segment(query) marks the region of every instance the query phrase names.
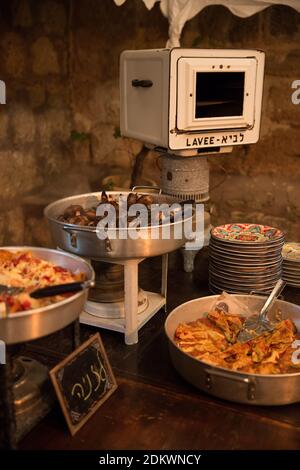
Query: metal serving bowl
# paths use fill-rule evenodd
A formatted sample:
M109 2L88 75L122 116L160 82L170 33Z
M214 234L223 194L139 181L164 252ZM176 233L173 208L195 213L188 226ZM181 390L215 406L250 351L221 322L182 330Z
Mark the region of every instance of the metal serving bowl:
M63 300L39 309L34 309L21 312L13 313L5 318L0 318L0 339L7 344L14 344L32 340L48 335L63 328L77 319L82 311L89 291L85 289ZM85 273L86 280L94 280L94 269L84 260L71 254L51 249L22 246L16 247L0 247L2 249L14 252L17 251L31 251L33 255L50 262L65 268L72 272L79 271Z
M219 296L215 295L193 300L180 305L171 312L165 323L165 331L168 338L170 354L174 366L182 377L198 388L212 395L231 401L242 403L258 405L283 405L300 401L300 372L296 373L269 375L242 373L219 367L213 366L196 359L182 351L176 344L174 337L177 326L181 323L194 321L206 315ZM300 306L281 300L277 300L271 310L270 315L277 309L281 311L283 318L291 318L300 332ZM265 301L264 297L253 295L236 295L237 299L247 304L253 312L258 311Z
M130 232L131 228L126 228L116 229L117 234L116 238L109 237L104 240L97 238L96 227L80 226L60 221L57 219L69 205L77 204L86 208L90 207L90 201L95 197L100 200L101 192L95 192L64 198L52 203L46 207L44 213L49 222L52 237L57 246L69 252L77 254L88 258L99 259L126 259L152 257L164 254L175 250L182 246L189 239L184 235L183 223L189 220L189 218L173 223L158 226L157 234L156 238L151 237L151 226L143 227L139 229L141 237L137 239L133 239L129 236L122 238L120 232ZM178 199L164 195L137 191L141 194L148 194L152 196L154 203L178 203ZM131 192L121 192L111 191L106 193L109 196L117 197L121 194L125 196ZM170 238L163 238L163 229L169 226L170 232ZM182 237L175 238L176 230L180 224L182 227Z

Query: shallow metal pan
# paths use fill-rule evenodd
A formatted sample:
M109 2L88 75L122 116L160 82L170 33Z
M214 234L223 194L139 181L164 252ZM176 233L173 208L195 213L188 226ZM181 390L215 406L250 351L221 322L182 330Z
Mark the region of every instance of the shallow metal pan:
M118 237L115 239L109 238L105 240L101 240L97 236L95 227L89 227L79 226L72 224L67 224L58 220L57 217L62 214L67 207L73 204L78 204L84 207L89 207L89 201L94 197L101 198L101 192L94 192L70 197L59 200L47 206L44 212L45 216L49 221L51 233L54 241L58 247L70 252L89 258L98 259L112 258L117 259L121 259L142 258L156 256L176 250L184 244L188 240L182 228L182 236L179 238L175 238L175 231L180 224L183 229L183 221L163 225L158 227L158 238L151 238L151 227L144 227L139 230L144 235L136 240L129 237L123 239ZM141 194L149 194L153 197L154 203L172 203L178 202L178 199L163 195L137 191ZM163 227L170 226L170 238L166 239L163 238ZM116 197L120 195L127 195L131 192L121 192L111 191L106 193ZM131 231L125 228L123 229L117 229L117 234L121 231ZM192 217L185 219L185 221L192 219Z
M168 339L171 358L174 366L182 377L198 388L212 395L231 401L242 403L258 405L284 405L300 401L300 373L273 375L247 374L233 371L219 367L213 367L184 353L176 344L174 340L175 331L179 323L193 321L203 316L210 310L219 295L214 295L193 300L180 305L171 312L165 323L165 332ZM300 332L300 306L281 300L277 300L272 309L279 308L284 318L291 318ZM264 297L252 295L235 295L239 300L246 303L254 312L266 302Z
M13 344L33 340L50 334L63 328L77 319L82 311L89 291L85 289L63 300L39 309L34 309L23 312L14 313L5 318L0 318L0 339L7 344ZM35 256L63 267L73 272L78 271L85 273L87 280L94 280L94 272L91 266L84 260L71 254L50 249L24 246L0 248L10 251L31 251Z

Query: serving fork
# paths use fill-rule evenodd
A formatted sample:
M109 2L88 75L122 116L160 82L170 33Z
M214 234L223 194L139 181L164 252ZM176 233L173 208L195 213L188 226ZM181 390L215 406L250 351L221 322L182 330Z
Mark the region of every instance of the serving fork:
M276 283L273 289L260 311L258 315L252 315L245 320L242 328L237 337L237 341L243 343L253 339L264 334L264 333L273 331L275 327L276 323L270 321L267 317L268 313L274 302L278 297L284 288L286 284L281 278Z

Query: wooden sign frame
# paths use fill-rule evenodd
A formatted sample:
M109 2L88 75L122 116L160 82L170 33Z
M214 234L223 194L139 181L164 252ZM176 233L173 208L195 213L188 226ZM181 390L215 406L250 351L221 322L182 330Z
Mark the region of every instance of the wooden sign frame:
M50 371L50 377L61 408L69 429L72 435L73 436L88 420L111 395L117 388L117 384L101 339L99 333L92 336ZM82 419L80 419L75 425L71 417L71 411L68 403L65 397L61 381L59 377L59 373L63 377L65 367L71 364L90 347L95 343L97 346L96 350L100 351L101 358L103 361L103 367L105 371L106 382L109 382L109 389L104 391L104 392L101 396L84 415ZM79 383L77 387L82 386Z

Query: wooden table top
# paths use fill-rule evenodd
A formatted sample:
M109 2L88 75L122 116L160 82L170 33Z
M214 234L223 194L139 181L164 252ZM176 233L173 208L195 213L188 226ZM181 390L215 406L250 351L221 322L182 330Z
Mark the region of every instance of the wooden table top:
M163 328L166 314L161 310L140 331L138 345L126 346L122 334L101 330L100 333L119 386L117 390L74 437L70 435L58 406L23 439L19 445L19 449L120 449L163 450L196 449L200 450L213 449L300 449L300 404L276 407L264 407L236 404L212 397L198 390L186 382L177 374L170 361L167 342ZM179 254L172 256L169 272L168 312L178 305L188 300L208 294L206 265L203 256L194 274L183 273ZM31 354L57 362L67 353L65 331L30 344ZM140 283L142 287L158 291L160 283L160 262L156 259L146 262L142 269ZM300 304L300 292L287 287L284 294L285 299ZM94 328L82 326L82 340L98 331Z

